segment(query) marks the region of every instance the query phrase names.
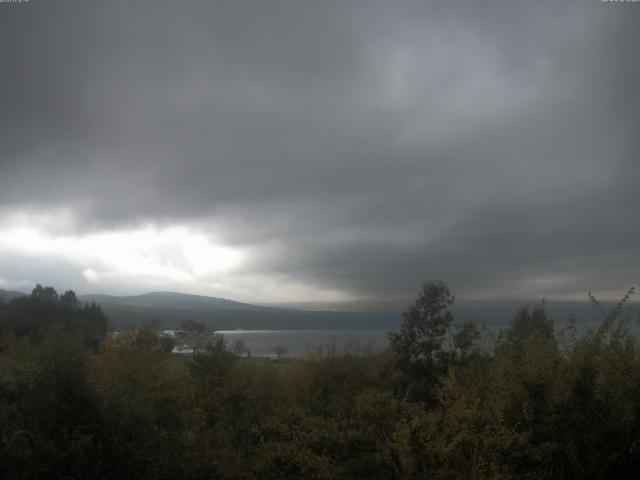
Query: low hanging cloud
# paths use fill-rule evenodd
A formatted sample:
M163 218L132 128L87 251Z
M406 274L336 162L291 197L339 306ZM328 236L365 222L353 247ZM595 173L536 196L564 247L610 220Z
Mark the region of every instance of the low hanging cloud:
M3 285L21 288L33 280L86 291L139 292L148 289L175 289L255 301L405 301L425 279L443 279L466 297L576 296L590 290L612 294L638 281L640 219L638 215L640 70L637 60L640 12L634 5L593 2L367 2L242 2L166 1L48 2L33 0L27 4L0 6L3 73L0 77L0 271Z

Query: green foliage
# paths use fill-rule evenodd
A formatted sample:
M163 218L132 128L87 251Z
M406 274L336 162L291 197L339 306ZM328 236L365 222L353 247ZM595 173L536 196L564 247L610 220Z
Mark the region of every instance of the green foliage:
M151 323L109 338L97 349L88 344L87 337L101 331L98 310L79 305L72 291L59 296L53 289L38 286L29 298L0 306L1 343L0 360L0 478L83 479L128 478L175 479L476 479L635 478L640 468L640 349L631 331L630 291L596 329L579 333L576 318L561 332L556 332L542 305L520 309L493 345L482 344L482 333L469 321L451 328L453 296L443 283L428 283L406 313L403 328L390 336L390 348L378 354L342 353L327 348L300 358L285 357L275 360L244 357L245 349L228 346L223 338L191 321L182 326L195 347L192 353L173 353L173 342L157 332Z
M47 478L46 470L51 470L59 474L78 479L91 471L96 452L91 446L91 438L99 421L99 410L98 400L89 383L89 356L79 337L58 330L50 333L40 345L35 346L23 339L10 339L0 365L0 411L4 413L0 421L0 437L5 445L13 443L16 432L25 432L22 439L28 439L32 446L26 462L43 464L39 472L29 472L34 477ZM14 467L14 452L9 448L2 453L8 456L3 463L8 469L7 476L19 476Z
M38 284L33 290L30 296L13 299L1 309L0 322L0 335L13 335L27 338L34 342L38 342L54 329L59 329L81 336L84 344L94 350L98 349L108 330L108 321L100 307L94 304L80 305L73 291L67 291L60 297L52 287L43 287Z
M184 476L186 466L178 460L183 456L188 457L188 443L185 438L185 431L192 421L191 404L195 389L185 364L173 358L162 339L148 324L138 331L127 332L109 342L102 353L93 358L92 381L94 389L101 400L103 423L97 447L100 453L102 471L108 473L108 478L166 478L172 474L179 478Z
M520 351L524 349L530 342L534 342L540 340L553 342L554 338L554 327L552 322L547 319L544 302L542 305L536 305L531 312L530 307L524 307L518 311L509 328L502 332L501 343L507 347Z
M236 356L232 352L228 350L226 341L222 335L217 334L212 337L210 341L203 350L197 350L193 352L190 367L193 378L199 386L205 396L208 390L215 389L223 384L227 378L236 360Z
M457 361L463 363L468 363L474 361L480 361L483 356L483 353L480 344L482 337L482 333L472 321L466 321L456 326L456 330L452 337L454 350L453 353Z
M448 308L454 303L455 299L451 294L448 287L442 282L430 282L422 285L422 289L415 301L403 314L404 323L399 331L390 333L389 338L391 346L397 357L397 367L403 374L403 387L406 397L431 404L434 402L439 376L446 372L450 353L444 350L445 340L454 317Z
M178 347L196 353L203 350L211 343L217 340L210 328L204 324L191 319L183 321L180 328L176 333L176 340Z

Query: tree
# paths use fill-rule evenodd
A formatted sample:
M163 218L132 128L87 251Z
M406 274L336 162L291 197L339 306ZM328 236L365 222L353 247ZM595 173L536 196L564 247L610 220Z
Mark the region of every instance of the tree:
M455 300L448 287L442 282L427 282L422 285L422 289L413 303L403 314L404 323L399 331L390 333L389 338L391 346L397 357L397 366L403 374L404 380L405 396L429 403L435 401L435 388L438 382L437 378L446 372L449 353L443 350L444 344L453 316L449 309Z
M37 284L35 288L32 290L31 297L40 301L50 303L57 303L58 299L58 295L56 291L53 287L48 286L44 287L40 284Z
M535 340L543 340L555 343L554 328L553 322L547 318L545 301L539 305L535 305L532 311L529 307L523 307L518 311L507 329L501 333L501 343L517 350L519 350Z
M231 350L233 354L239 357L245 356L250 357L251 353L249 348L244 340L240 339L235 339L231 346Z
M456 326L456 331L453 335L453 344L458 362L466 362L470 360L475 359L481 354L479 343L482 336L481 332L472 321L468 320Z
M210 344L216 340L215 333L211 331L211 329L204 324L193 319L189 319L182 322L180 330L176 332L176 341L179 347L196 353L203 350Z
M99 348L108 331L108 319L100 307L94 303L81 306L74 292L70 290L59 296L53 287L44 287L38 284L33 290L31 295L12 299L0 312L0 330L5 334L11 334L21 337L26 337L35 343L39 343L53 328L59 328L66 332L82 335L86 347L95 351Z
M198 385L203 397L216 390L221 387L236 361L236 356L228 349L226 340L222 335L214 333L209 339L209 341L204 348L198 349L194 349L192 359L190 366L193 377Z
M60 298L60 304L68 307L72 309L77 310L80 305L76 295L73 290L67 290Z

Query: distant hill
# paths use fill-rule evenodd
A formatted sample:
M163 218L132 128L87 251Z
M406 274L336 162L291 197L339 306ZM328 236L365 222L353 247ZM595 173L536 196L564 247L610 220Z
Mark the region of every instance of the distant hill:
M216 330L253 329L286 330L327 329L396 329L402 324L401 311L364 312L352 311L312 311L274 306L261 306L220 298L170 292L153 292L135 296L81 295L78 299L83 302L94 302L101 306L110 319L113 328L136 327L147 321L155 321L160 328L177 328L183 320L191 319L204 323ZM497 327L508 324L518 309L525 305L534 305L535 301L512 300L508 301L495 301L457 302L452 310L457 321L471 320L480 326ZM549 301L546 306L549 317L559 326L565 324L572 311L580 324L598 325L602 318L602 313L586 301L572 302ZM27 294L0 290L0 296L5 302ZM632 317L635 324L640 321L640 309L637 302L629 304L635 308ZM616 305L611 302L603 302L603 308L608 311Z
M79 297L80 301L139 307L146 308L169 308L177 310L194 311L209 311L213 310L236 311L252 311L279 310L274 308L257 306L222 298L204 296L171 292L153 292L135 296L84 295Z
M344 312L308 311L255 305L219 298L169 292L155 292L136 296L83 295L78 298L85 302L94 302L101 306L109 317L114 328L139 325L145 321L156 321L162 328L177 328L183 320L193 319L204 323L217 330L249 329L360 329L395 328L400 325L400 314L396 312Z
M0 297L3 301L7 302L15 298L19 298L20 297L28 295L22 292L8 291L0 289Z
M219 298L168 292L155 292L136 296L87 295L79 297L81 301L95 302L101 306L109 316L115 329L127 325L135 326L147 321L157 321L162 328L176 328L186 319L193 319L204 323L217 330L250 329L394 329L402 324L402 312L311 311L273 306L260 306ZM537 302L523 300L503 301L460 302L454 306L453 312L457 321L471 320L481 326L495 327L508 324L518 309L525 305L533 305ZM602 318L602 312L587 302L548 301L546 306L549 317L559 326L565 324L572 311L580 324L598 325ZM603 309L608 310L614 307L615 303L603 302ZM634 320L638 318L639 308L635 303Z

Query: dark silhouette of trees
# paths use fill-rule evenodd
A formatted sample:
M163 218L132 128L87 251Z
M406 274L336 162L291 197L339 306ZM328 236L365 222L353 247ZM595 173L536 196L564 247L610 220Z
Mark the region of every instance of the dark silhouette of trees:
M391 347L396 355L398 368L403 375L403 385L406 397L429 403L433 403L435 399L435 393L439 376L446 372L450 353L444 350L446 337L453 318L450 308L455 300L448 287L442 282L429 282L423 284L420 292L414 302L403 314L404 323L398 332L390 332L389 337Z
M108 329L108 320L101 308L94 303L81 305L73 291L67 291L60 297L53 287L44 287L39 284L33 290L31 295L11 300L3 309L0 318L0 332L6 335L12 335L29 338L33 342L37 342L48 335L50 331L58 329L82 336L83 341L88 348L97 349L106 336Z

